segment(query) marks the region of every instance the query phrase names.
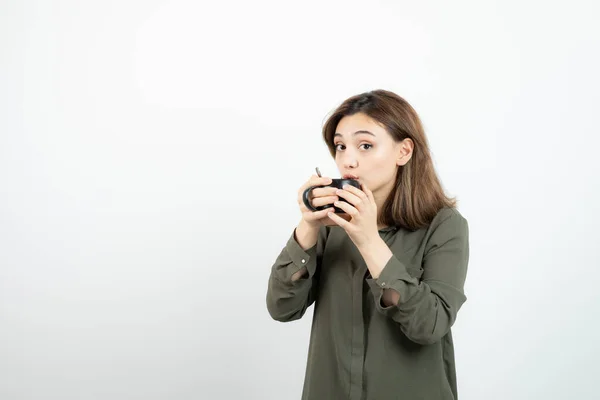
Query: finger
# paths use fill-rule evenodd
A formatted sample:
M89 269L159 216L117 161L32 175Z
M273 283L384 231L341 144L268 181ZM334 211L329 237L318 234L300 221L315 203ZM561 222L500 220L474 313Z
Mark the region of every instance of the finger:
M322 188L315 188L312 192L313 197L319 197L330 196L335 195L335 191L338 189L334 187L324 187Z
M368 199L373 203L375 203L374 197L372 191L365 185L367 184L362 184L362 189L367 196Z
M314 213L323 210L313 210L307 207L307 206L301 199L298 203L301 211L303 213ZM313 201L311 200L309 200L309 202L312 206L314 208L320 207L320 205L315 205ZM333 205L333 201L329 204Z
M325 216L321 221L322 224L326 226L330 226L334 225L337 226L337 223L333 221L333 220L328 217L328 215L325 215Z
M310 179L301 186L297 193L298 201L301 201L303 194L309 187L314 186L322 186L330 184L332 182L331 178L327 177L318 177L317 175L313 175ZM314 191L318 189L313 189L309 195L314 197Z
M337 201L333 204L337 207L341 209L351 216L355 216L359 214L359 211L354 207L348 203L343 201Z
M310 186L321 185L326 185L331 183L332 181L332 179L328 177L318 177L317 175L313 175L309 181Z
M326 218L328 213L331 210L328 208L329 209L325 209L317 211L313 211L307 210L303 215L304 218L309 221L315 221L321 219Z
M313 198L311 202L314 207L324 206L325 205L329 204L333 204L334 202L339 200L339 196L329 196L325 197L318 197Z
M345 190L351 193L364 200L368 199L365 193L365 192L351 185L345 185Z
M326 185L332 182L331 178L327 177L320 177L316 175L313 174L308 181L307 181L300 187L299 192L300 193L304 192L304 190L311 186L315 186Z
M357 208L359 208L363 202L363 200L354 194L346 190L341 189L337 191L336 190L336 195L343 198L349 202L351 204Z
M321 220L322 224L326 226L337 225L333 220L328 217L328 215L324 215L326 216ZM345 213L341 213L343 214L334 214L347 221L348 221L352 218L351 216ZM332 209L328 209L329 212Z
M301 189L305 189L313 185L313 183L317 178L318 180L318 176L313 174L302 186Z
M319 177L316 175L312 175L310 179L301 185L297 193L298 193L298 197L299 199L301 198L303 193L307 188L311 186L311 182L315 177Z
M330 212L326 215L339 226L346 230L351 226L351 223L348 221L333 213L334 212Z

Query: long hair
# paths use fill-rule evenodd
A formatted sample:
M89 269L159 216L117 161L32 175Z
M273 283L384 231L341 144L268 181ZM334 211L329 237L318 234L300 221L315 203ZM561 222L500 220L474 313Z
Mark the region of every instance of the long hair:
M398 166L395 185L380 210L378 223L388 226L399 226L413 231L429 225L440 209L447 207L452 208L456 207L456 199L446 195L434 168L427 139L420 119L413 107L403 98L392 92L384 90L375 90L353 96L347 99L329 115L322 129L323 138L329 149L330 154L335 158L335 149L333 138L338 124L343 117L362 112L382 125L397 143L409 137L415 143L411 159L404 166Z

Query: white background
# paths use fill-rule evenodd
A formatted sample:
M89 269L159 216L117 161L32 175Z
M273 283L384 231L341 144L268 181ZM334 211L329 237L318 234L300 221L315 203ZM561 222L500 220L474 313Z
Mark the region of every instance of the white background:
M300 321L284 324L270 320L264 300L270 268L300 218L296 202L297 188L319 167L325 176L340 177L319 132L328 113L348 96L378 88L391 90L406 98L422 117L442 183L470 223L471 252L465 302L454 328L460 399L597 399L600 347L599 252L600 171L599 162L600 50L599 5L594 1L338 1L268 2L114 1L2 1L0 13L0 399L300 399L312 309Z

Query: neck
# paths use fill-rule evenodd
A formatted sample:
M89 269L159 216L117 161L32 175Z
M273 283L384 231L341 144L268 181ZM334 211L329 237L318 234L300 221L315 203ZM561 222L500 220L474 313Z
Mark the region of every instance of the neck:
M395 182L392 181L388 186L380 188L380 189L373 193L373 197L374 197L378 212L378 221L380 216L383 209L384 204L392 190ZM387 225L380 224L378 223L378 229L382 229L387 227Z
M378 212L378 221L383 209L384 204L387 197L380 194L373 193ZM378 223L378 229L382 229L387 227L386 225Z

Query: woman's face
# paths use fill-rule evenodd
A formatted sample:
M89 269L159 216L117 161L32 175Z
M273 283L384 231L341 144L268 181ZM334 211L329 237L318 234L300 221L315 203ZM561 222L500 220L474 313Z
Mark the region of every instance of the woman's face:
M333 140L335 151L335 161L342 177L358 178L359 182L366 184L376 197L385 198L394 186L398 166L403 165L411 158L413 145L412 140L408 139L401 142L395 142L385 128L364 113L358 113L353 115L343 117L338 124Z

